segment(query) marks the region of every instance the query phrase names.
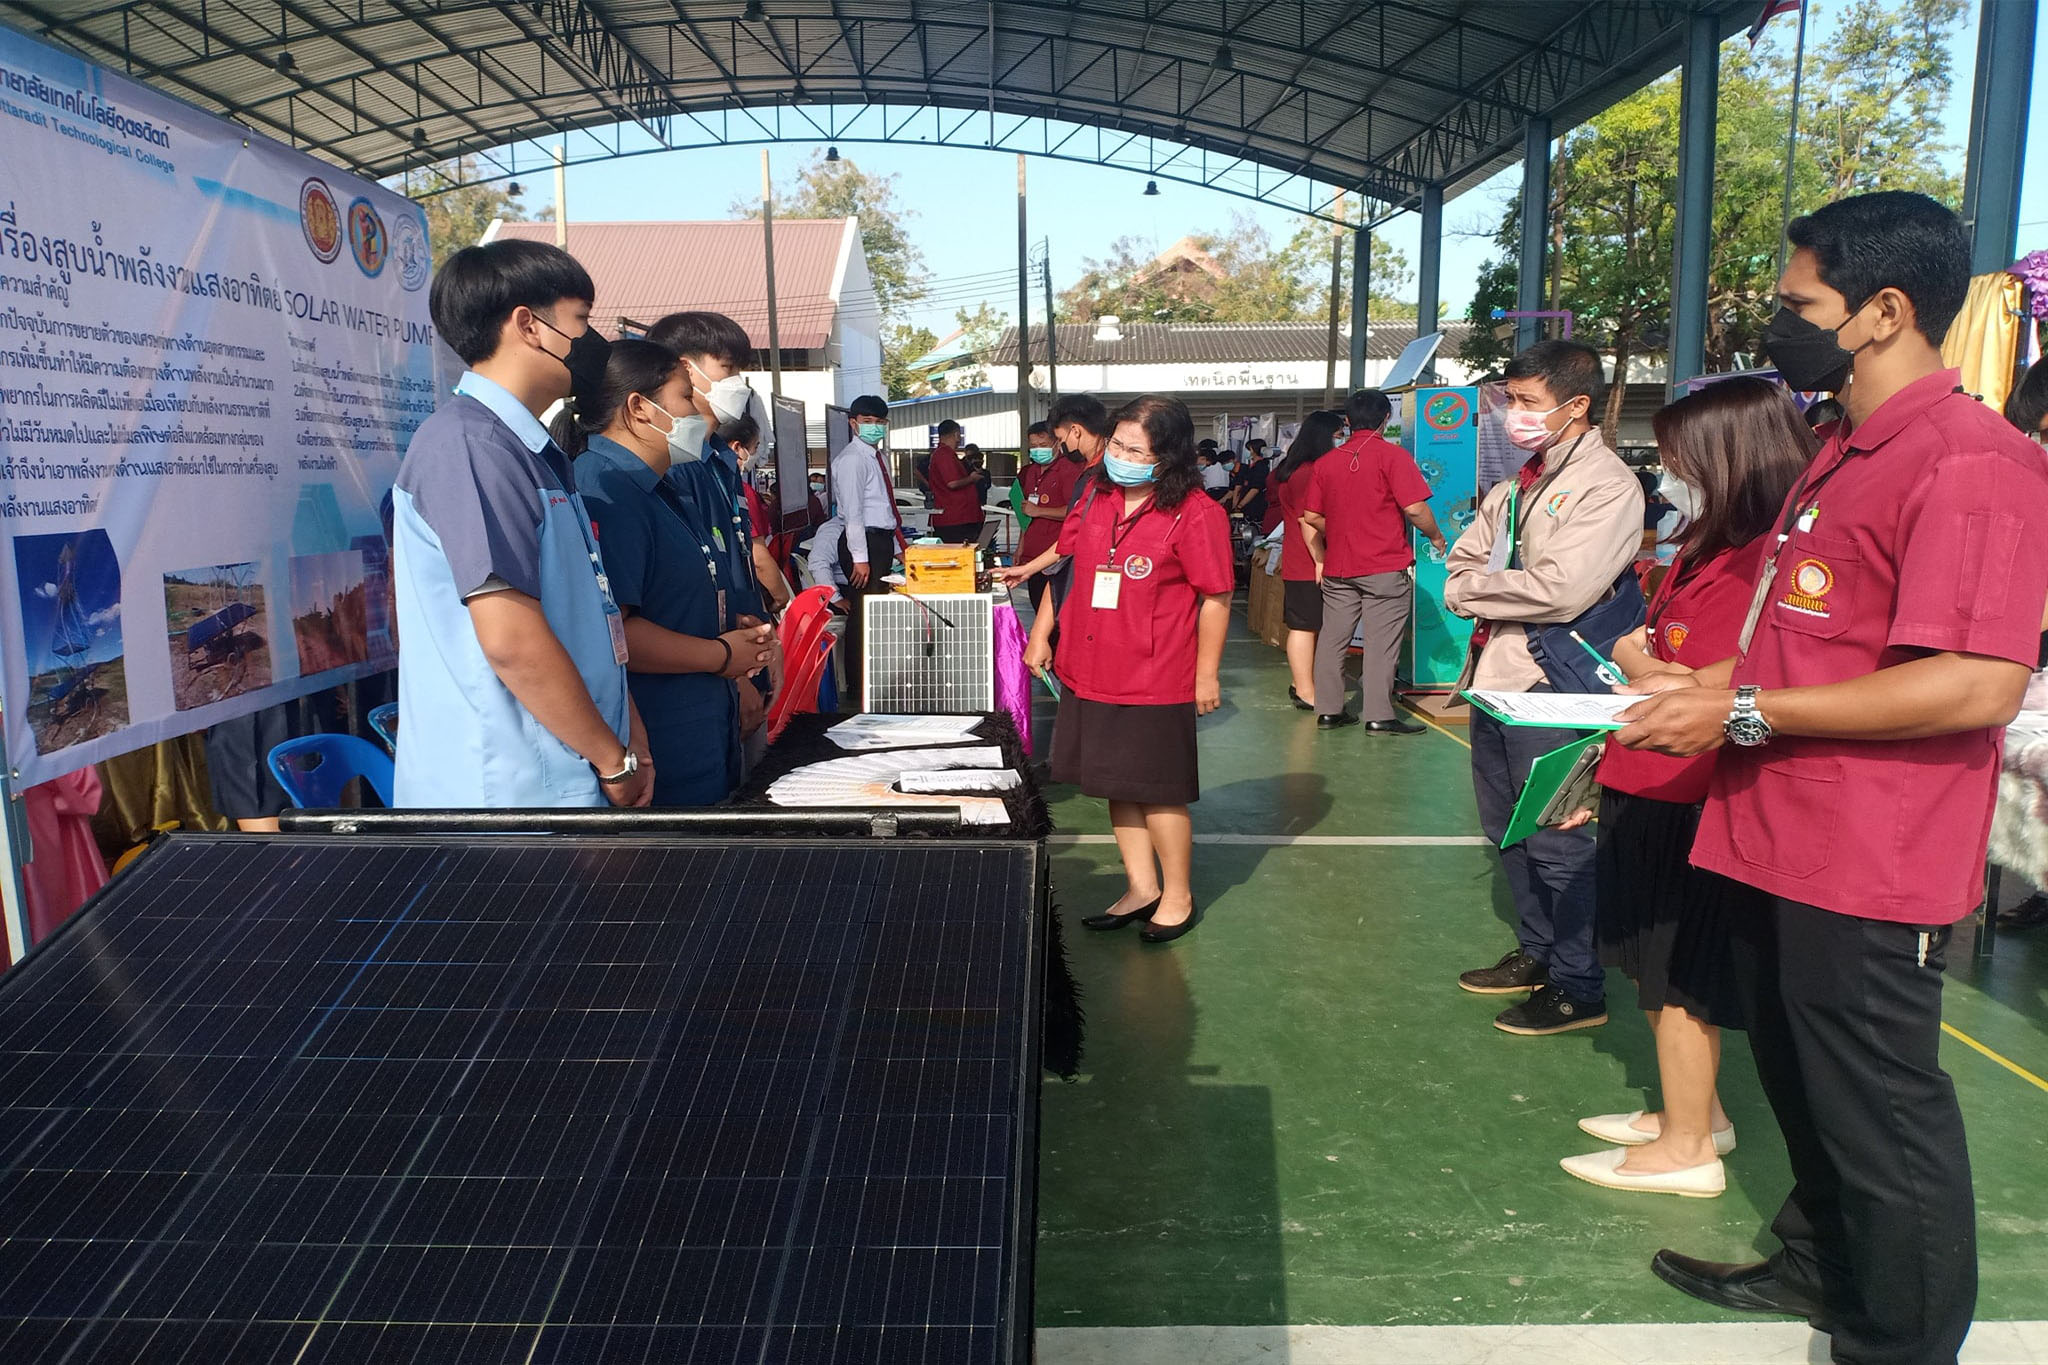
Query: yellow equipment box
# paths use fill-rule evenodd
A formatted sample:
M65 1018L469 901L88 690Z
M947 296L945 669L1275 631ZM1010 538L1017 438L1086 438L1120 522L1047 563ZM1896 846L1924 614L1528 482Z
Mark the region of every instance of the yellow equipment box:
M911 545L904 551L905 579L904 591L912 595L973 594L976 590L976 551L972 546L950 545L927 546Z

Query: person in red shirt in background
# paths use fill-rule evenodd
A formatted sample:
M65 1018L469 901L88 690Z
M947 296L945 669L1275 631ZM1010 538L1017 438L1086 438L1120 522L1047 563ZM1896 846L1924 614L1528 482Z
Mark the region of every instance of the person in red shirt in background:
M1047 421L1058 449L1067 454L1078 455L1086 466L1092 469L1100 462L1113 427L1110 414L1100 400L1090 394L1075 393L1062 396L1054 402Z
M1200 797L1195 719L1220 707L1219 671L1235 580L1227 512L1200 493L1192 420L1184 403L1148 395L1121 409L1100 467L1063 522L1057 549L1074 560L1074 584L1060 613L1057 671L1066 688L1059 706L1051 764L1053 780L1077 784L1085 795L1106 800L1127 879L1127 890L1107 912L1083 920L1086 928L1109 931L1145 919L1144 942L1167 943L1186 935L1199 920L1191 889L1192 832L1188 806ZM1055 663L1052 612L1035 617L1024 661L1035 670Z
M1334 449L1345 421L1340 413L1322 409L1307 415L1286 454L1272 472L1270 506L1282 517L1281 568L1284 625L1289 629L1285 649L1291 676L1288 698L1298 710L1315 711L1314 655L1323 618L1321 533L1302 520L1302 501L1313 480L1315 464Z
M978 487L978 475L966 466L959 451L963 430L959 423L950 419L939 424L930 472L930 479L934 501L932 524L934 534L943 542L953 544L972 544L978 540L983 526L984 514Z
M1316 648L1314 693L1318 729L1329 730L1363 722L1374 734L1417 734L1427 727L1399 717L1392 700L1397 660L1412 603L1410 525L1421 531L1441 557L1448 546L1428 503L1430 490L1412 456L1380 435L1393 413L1389 399L1376 389L1352 393L1345 406L1351 437L1317 465L1300 503L1303 523L1316 531L1321 541L1323 624ZM1346 712L1343 667L1352 637L1362 621L1364 629L1361 676L1361 715Z
M1753 930L1768 911L1768 897L1750 887L1690 866L1689 857L1714 764L1712 754L1683 759L1623 748L1609 740L1598 777L1602 789L1596 860L1597 935L1602 965L1618 968L1633 981L1656 1041L1663 1109L1583 1118L1580 1128L1618 1146L1561 1162L1568 1174L1610 1188L1697 1195L1720 1194L1727 1183L1720 1155L1734 1148L1735 1134L1716 1092L1721 1027L1747 1028L1755 984L1743 969L1753 965ZM1716 383L1666 406L1652 421L1665 473L1659 491L1683 517L1674 561L1649 604L1646 626L1617 643L1612 660L1630 678L1667 663L1702 666L1733 654L1779 509L1811 461L1819 442L1783 387L1760 379L1736 378ZM1591 820L1589 810L1565 824L1573 829Z
M1029 519L1014 556L1017 564L1029 564L1050 549L1055 551L1076 490L1088 476L1087 466L1078 454L1061 453L1054 445L1050 433L1035 425L1028 436L1027 463L1018 475L1024 513ZM1036 572L1028 580L1033 611L1044 611L1055 590L1056 570Z
M1961 1110L1939 1058L1942 976L1951 925L1979 906L2005 726L2018 712L2037 654L2048 581L2048 474L2038 448L1962 390L1938 349L1969 290L1971 237L1955 214L1925 196L1894 190L1842 199L1790 224L1791 257L1777 287L1780 309L1762 335L1763 349L1792 389L1838 392L1846 414L1780 513L1737 653L1698 670L1669 664L1634 688L1657 693L1622 715L1621 745L1685 757L1720 751L1691 860L1770 896L1752 1053L1789 1151L1795 1186L1772 1227L1782 1247L1764 1264L1729 1266L1660 1250L1651 1268L1682 1292L1722 1306L1806 1316L1831 1335L1834 1360L1876 1365L1952 1363L1971 1324L1978 1285L1973 1192Z

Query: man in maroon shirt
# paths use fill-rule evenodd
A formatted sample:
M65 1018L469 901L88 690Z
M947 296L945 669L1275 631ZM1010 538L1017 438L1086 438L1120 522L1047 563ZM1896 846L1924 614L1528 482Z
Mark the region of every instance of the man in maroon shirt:
M1412 588L1407 572L1415 562L1409 534L1411 524L1442 554L1448 547L1429 504L1430 488L1412 457L1380 435L1393 413L1388 397L1376 389L1351 393L1346 408L1351 438L1312 465L1302 503L1302 521L1322 542L1324 620L1315 651L1315 689L1319 729L1335 729L1364 721L1368 732L1395 735L1423 733L1426 726L1401 718L1392 700L1399 650L1410 612ZM1346 711L1343 665L1353 633L1363 624L1360 715Z
M950 419L939 424L930 471L930 481L934 500L933 531L941 541L954 544L971 544L978 540L983 527L984 515L978 487L978 475L968 468L960 453L963 430L958 422Z
M1771 895L1752 1043L1760 1075L1786 1139L1796 1184L1772 1227L1783 1246L1762 1265L1719 1265L1661 1250L1652 1269L1679 1289L1720 1306L1802 1315L1833 1334L1834 1360L1869 1365L1952 1363L1972 1321L1977 1279L1972 1185L1960 1109L1939 1058L1942 973L1951 925L1979 904L2005 724L2017 713L2036 656L2048 579L2048 479L2036 448L1964 391L1938 349L1969 288L1970 239L1954 214L1922 195L1891 191L1842 200L1790 225L1791 255L1763 346L1791 388L1839 392L1846 414L1781 512L1736 658L1641 680L1655 695L1626 714L1620 743L1682 756L1722 749L1691 860Z

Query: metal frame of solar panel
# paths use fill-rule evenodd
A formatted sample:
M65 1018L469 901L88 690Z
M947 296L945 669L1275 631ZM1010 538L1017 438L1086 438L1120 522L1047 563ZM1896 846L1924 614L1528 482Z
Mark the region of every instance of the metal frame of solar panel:
M515 1362L1009 1362L1030 1360L1044 853L1037 843L895 839L177 834L169 836L0 980L0 1361L191 1365Z

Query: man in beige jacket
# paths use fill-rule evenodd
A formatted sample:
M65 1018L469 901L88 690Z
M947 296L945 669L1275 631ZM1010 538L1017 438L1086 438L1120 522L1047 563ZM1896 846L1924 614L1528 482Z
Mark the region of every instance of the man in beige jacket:
M1489 490L1473 523L1449 553L1445 605L1477 622L1463 686L1500 691L1531 691L1550 687L1528 646L1524 626L1568 622L1604 598L1638 552L1645 500L1638 480L1606 443L1589 418L1603 383L1602 361L1593 349L1570 341L1543 341L1516 355L1505 370L1508 402L1504 417L1509 438L1530 456L1520 473ZM1481 994L1534 993L1496 1018L1496 1028L1520 1035L1548 1035L1605 1023L1604 976L1595 948L1594 835L1584 830L1540 830L1500 855L1518 916L1518 947L1493 966L1462 973L1460 987ZM1505 725L1475 708L1470 721L1474 783L1483 832L1498 845L1535 759L1579 737L1579 732Z

